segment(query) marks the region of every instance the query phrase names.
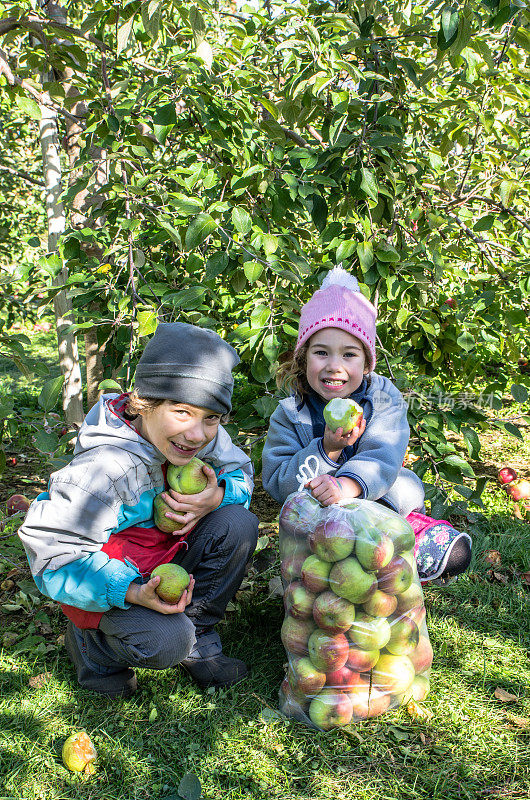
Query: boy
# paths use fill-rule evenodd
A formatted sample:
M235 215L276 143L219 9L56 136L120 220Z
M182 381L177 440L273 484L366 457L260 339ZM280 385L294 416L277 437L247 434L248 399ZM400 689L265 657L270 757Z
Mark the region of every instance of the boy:
M214 332L183 323L160 324L141 356L136 373L135 390L131 395L104 395L90 411L81 427L71 463L51 476L48 490L34 501L19 532L38 588L61 605L69 620L65 639L68 655L74 663L81 686L111 696L129 696L136 688L135 666L163 669L180 663L201 687L230 685L248 674L244 662L224 656L214 625L224 617L226 606L241 584L246 564L256 547L258 519L248 511L253 486L251 461L234 445L220 423L231 409L232 370L239 361L236 351ZM197 456L206 462L207 487L200 494L184 496L165 489L165 462L181 466ZM189 589L175 606L163 602L154 591L160 578L147 579L156 565L177 562L194 576ZM184 524L176 534L164 533L153 526L153 498L161 492L172 511L165 516Z

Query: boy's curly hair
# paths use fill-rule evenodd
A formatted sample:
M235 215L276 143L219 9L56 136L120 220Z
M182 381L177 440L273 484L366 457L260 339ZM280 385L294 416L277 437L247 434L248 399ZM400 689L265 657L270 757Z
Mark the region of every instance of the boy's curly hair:
M125 407L125 412L131 419L141 414L152 412L166 401L162 399L141 397L135 388L129 395Z
M284 391L288 394L293 393L301 400L305 395L311 391L306 377L308 341L300 347L298 351L289 351L280 357L280 363L275 376L277 385L279 389Z

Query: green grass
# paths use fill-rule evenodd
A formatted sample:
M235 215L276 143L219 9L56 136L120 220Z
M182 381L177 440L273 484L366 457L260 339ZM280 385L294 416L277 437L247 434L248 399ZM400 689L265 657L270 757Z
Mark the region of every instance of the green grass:
M0 581L4 581L0 596L3 646L0 652L0 799L49 800L136 800L177 797L178 784L187 772L197 775L207 800L279 799L284 800L414 800L419 797L446 800L527 798L530 775L530 595L519 574L530 568L530 524L513 519L513 505L493 480L486 490L482 514L470 528L474 539L473 565L466 575L447 588L427 588L428 626L435 653L430 693L424 705L434 713L428 722L413 721L404 709L393 710L382 718L326 734L278 718L274 713L286 658L278 635L283 615L281 599L269 596L268 581L278 570L274 537L270 544L272 565L265 571L254 569L220 630L226 652L245 659L252 667L251 677L234 689L200 692L180 668L160 672L138 671L140 689L133 698L116 702L80 690L62 644L64 618L55 605L38 596L29 579L22 550L14 536L15 522L9 522L0 539ZM63 768L60 752L66 736L84 728L93 739L99 752L97 772L93 777L78 776ZM524 444L499 433L484 437L483 466L488 475L504 462L516 459L519 470L530 472L530 438L526 428ZM3 478L2 491L37 489L47 476L44 461L27 440L10 442L10 450L25 450L27 461ZM517 702L500 702L494 695L497 686L517 697ZM484 558L490 550L498 551L501 562L492 568ZM34 404L38 386L23 388ZM30 686L30 678L45 675L41 686Z

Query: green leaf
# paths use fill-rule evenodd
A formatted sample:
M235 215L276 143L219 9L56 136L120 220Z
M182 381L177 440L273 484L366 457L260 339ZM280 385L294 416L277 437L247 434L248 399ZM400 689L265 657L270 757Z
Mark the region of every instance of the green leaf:
M158 325L158 314L154 311L143 310L137 313L138 329L138 336L150 336L155 332Z
M502 204L506 208L510 208L517 186L517 182L510 180L503 180L500 185L500 195Z
M479 437L475 430L468 427L463 427L461 430L463 436L468 450L469 455L472 459L477 460L480 451L481 445Z
M248 261L244 263L243 268L245 275L250 283L254 283L260 276L263 271L264 265L256 261Z
M38 398L38 403L45 412L51 411L56 405L61 396L64 382L64 375L60 375L45 382Z
M188 17L194 38L196 48L204 38L206 28L206 24L203 16L197 6L193 5L189 10Z
M201 797L202 789L201 783L194 773L186 773L181 780L178 787L178 795L184 800L197 800Z
M481 232L489 230L492 226L495 220L495 215L489 214L478 219L474 225L473 230L477 232Z
M208 213L201 213L193 220L186 231L185 240L185 250L188 252L201 244L217 227L217 223Z
M22 111L33 119L40 120L42 116L40 107L35 100L32 99L23 95L15 94L15 103Z
M377 201L378 197L378 184L375 175L369 170L363 167L361 171L362 177L360 187L363 192L373 200Z
M121 394L123 390L119 383L112 379L105 379L99 383L98 387L98 391L107 392L113 392L111 393L117 392Z
M367 272L372 265L374 261L374 256L373 245L371 241L365 241L357 244L357 253L361 267L363 272Z
M400 260L400 255L397 251L391 244L384 242L380 242L377 246L375 253L376 258L380 261L384 262L393 263L398 263Z
M0 476L4 473L6 465L6 456L5 452L2 447L1 449L0 447Z
M39 430L34 437L34 443L36 448L40 451L46 453L53 453L59 445L59 437L54 433L48 433L43 430Z
M475 340L473 336L468 332L463 332L458 336L457 341L458 345L464 350L468 352L472 350L475 346Z
M464 459L457 455L448 455L442 462L458 470L468 477L474 478L475 476L473 470L469 464Z
M324 198L318 194L311 195L312 205L311 216L314 224L318 231L322 232L326 226L328 213L328 207Z
M271 255L277 251L278 247L278 239L275 235L269 234L265 234L262 238L262 243L263 249L266 255Z
M438 48L443 51L447 50L456 40L459 28L459 17L458 8L451 6L446 6L442 11L440 21L440 27L437 40Z
M357 243L354 239L347 241L342 241L337 248L336 255L335 259L337 264L338 264L347 259L356 251L357 247Z
M508 433L522 441L524 438L520 430L517 426L509 422L507 422L502 425Z
M169 235L170 239L178 245L179 249L183 248L180 235L178 231L166 220L159 216L156 216L156 219L160 227Z
M519 384L513 384L510 389L511 393L515 400L519 403L523 403L527 401L528 397L528 392L527 388L523 385Z
M206 262L205 269L206 278L209 279L215 278L225 270L229 263L229 258L226 251L220 251L211 255Z
M117 36L117 40L116 51L118 55L127 47L132 29L134 21L135 14L133 13L129 19L121 26L118 29Z
M238 232L244 235L248 234L252 228L252 220L248 212L243 207L233 207L231 216L234 227Z

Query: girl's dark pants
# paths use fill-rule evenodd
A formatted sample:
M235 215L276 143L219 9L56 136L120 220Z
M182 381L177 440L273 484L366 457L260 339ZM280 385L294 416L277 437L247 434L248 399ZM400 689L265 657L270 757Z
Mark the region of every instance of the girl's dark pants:
M184 613L165 615L139 605L132 605L127 609L113 608L103 615L98 629L82 630L69 623L66 643L69 654L75 664L80 684L86 688L119 694L125 691L133 673L131 667L163 669L176 665L188 656L196 640L195 629L210 628L223 618L227 605L238 589L243 579L246 565L256 547L258 531L258 518L241 505L227 505L205 516L190 533L187 539L188 548L180 550L173 559L195 577L195 584L192 601Z

